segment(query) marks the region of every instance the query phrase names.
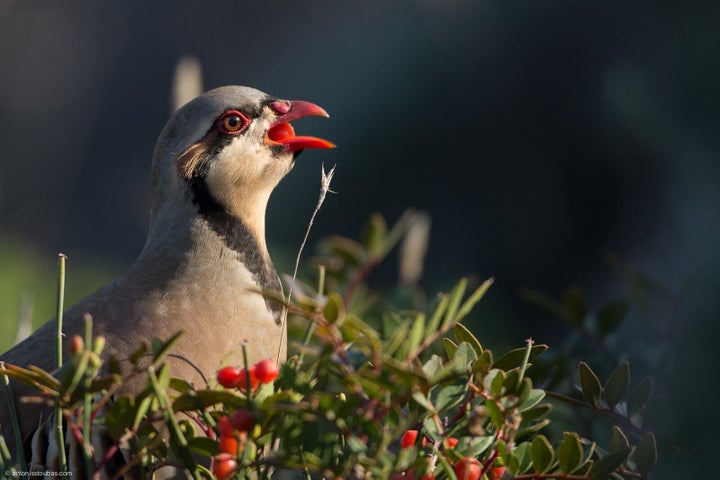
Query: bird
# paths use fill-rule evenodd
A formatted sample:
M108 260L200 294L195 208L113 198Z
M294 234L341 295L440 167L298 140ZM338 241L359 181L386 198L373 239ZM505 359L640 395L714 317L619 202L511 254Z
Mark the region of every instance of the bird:
M291 121L310 116L328 117L326 110L309 101L280 99L248 86L224 86L205 92L173 113L158 137L153 153L151 172L152 197L148 235L139 257L122 275L69 308L63 315L63 335L82 335L87 314L93 318L93 334L106 337L105 358L124 359L155 338L166 339L182 331L169 362L173 376L181 377L199 387L228 359L241 365L243 344L246 348L248 365L267 358L283 361L286 357L284 306L262 294L262 290L282 291L281 284L269 254L265 237L265 213L270 195L304 149L330 149L336 145L321 138L295 135ZM54 370L57 319L53 319L0 357L0 361L21 366L34 365L48 371ZM17 409L24 445L48 414L46 406L26 404ZM5 398L0 399L0 425L11 452L16 451ZM38 393L13 380L10 385L17 405L21 396Z

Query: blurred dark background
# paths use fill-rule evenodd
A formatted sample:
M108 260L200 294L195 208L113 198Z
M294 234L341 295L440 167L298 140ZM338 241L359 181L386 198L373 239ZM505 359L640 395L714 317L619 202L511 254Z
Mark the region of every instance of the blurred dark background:
M235 83L253 86L279 97L313 100L327 109L333 118L297 122L298 131L334 140L340 148L330 152L306 152L272 197L267 217L270 248L281 270L288 272L317 198L321 163L338 165L331 195L320 212L310 242L332 233L356 236L370 213L378 211L392 221L411 205L432 216L432 234L422 286L429 292L448 288L463 274L497 279L472 328L490 343L520 345L528 335L548 344L562 343L565 325L519 298L518 289L529 286L558 297L571 284L583 287L592 306L627 293L628 283L607 258L658 283L661 293L654 310L633 311L622 335L636 355L646 351L667 357L658 371L676 413L675 432L679 455L657 478L690 472L711 452L711 424L718 424L710 400L718 393L720 176L719 162L720 4L716 2L601 2L555 0L525 3L466 0L363 1L53 2L0 0L0 308L4 348L12 344L17 316L30 316L36 325L53 315L55 254L61 250L69 256L69 301L77 299L127 267L142 248L148 219L150 157L155 139L169 115L172 77L179 58L191 54L201 61L205 88ZM648 334L660 323L665 336Z

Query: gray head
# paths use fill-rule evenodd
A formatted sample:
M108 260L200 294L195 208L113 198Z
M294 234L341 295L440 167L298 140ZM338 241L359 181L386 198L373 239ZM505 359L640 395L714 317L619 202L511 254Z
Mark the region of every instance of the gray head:
M298 153L307 148L333 148L333 144L319 138L296 136L289 121L310 115L329 116L322 108L309 102L281 100L249 87L225 86L208 91L185 105L173 114L163 130L155 147L152 170L153 203L151 224L190 200L201 208L204 201L249 223L253 222L258 209L263 216L268 197L277 184L291 168Z

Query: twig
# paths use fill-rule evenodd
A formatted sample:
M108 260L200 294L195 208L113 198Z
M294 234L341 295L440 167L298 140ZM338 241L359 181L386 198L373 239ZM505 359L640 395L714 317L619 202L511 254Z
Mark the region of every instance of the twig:
M321 185L320 192L317 203L309 221L304 237L298 251L296 258L292 277L292 281L287 296L287 302L289 305L292 295L295 281L298 273L300 260L304 249L308 240L310 232L317 214L321 208L328 192L335 193L330 188L336 165L335 165L326 173L323 164L321 168ZM285 331L287 320L287 315L284 316L282 327L282 331ZM279 359L282 347L282 339L278 351L277 359Z
M58 253L58 275L56 329L56 366L59 370L62 366L62 351L63 335L62 331L63 321L65 278L65 270L66 256L62 253ZM62 409L59 402L56 402L55 414L56 422L55 427L58 446L58 456L59 470L63 472L67 471L67 461L62 423L63 418Z
M551 391L545 391L546 396L580 407L587 408L604 415L623 424L634 433L640 437L642 437L645 431L631 420L630 418L620 414L614 410L610 410L593 406L566 395Z

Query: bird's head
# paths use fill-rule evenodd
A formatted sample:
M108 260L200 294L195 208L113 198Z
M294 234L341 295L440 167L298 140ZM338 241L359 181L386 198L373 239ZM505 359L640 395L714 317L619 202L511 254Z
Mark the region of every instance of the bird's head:
M296 135L290 121L309 116L329 116L322 108L310 102L281 100L252 88L237 86L226 86L209 91L188 103L172 115L159 138L154 152L153 169L153 216L158 215L165 206L190 201L194 207L203 210L220 209L249 223L260 220L252 217L259 215L264 216L265 206L271 192L292 167L296 156L306 148L333 148L333 144L320 138Z

